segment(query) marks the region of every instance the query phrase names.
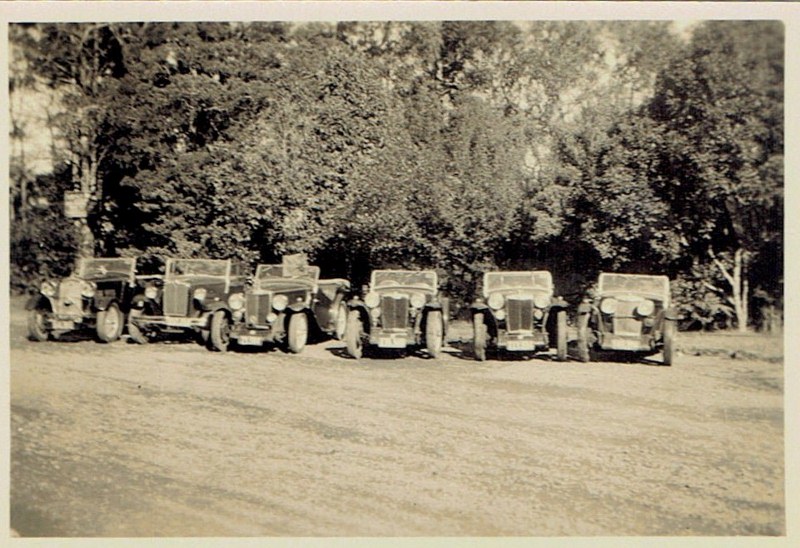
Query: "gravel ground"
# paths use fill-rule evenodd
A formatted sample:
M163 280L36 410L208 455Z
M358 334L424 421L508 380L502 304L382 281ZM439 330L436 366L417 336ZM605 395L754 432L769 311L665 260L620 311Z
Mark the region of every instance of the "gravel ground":
M308 346L300 356L279 351L212 353L191 342L138 346L121 341L105 346L89 340L37 343L25 340L25 313L15 305L11 318L11 480L10 503L11 527L22 536L345 536L785 535L783 361L682 354L672 367L658 366L658 359L634 363L559 363L548 356L496 359L478 363L458 344L437 361L418 355L350 360L336 341Z

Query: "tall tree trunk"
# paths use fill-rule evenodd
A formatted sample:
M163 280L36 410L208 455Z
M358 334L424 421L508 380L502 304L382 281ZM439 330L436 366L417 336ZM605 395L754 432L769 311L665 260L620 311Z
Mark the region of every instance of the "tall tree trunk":
M749 255L747 251L742 248L738 248L734 253L732 268L729 270L717 257L713 250L709 250L709 254L715 264L731 287L731 304L733 305L736 318L737 330L741 333L746 332L749 320L749 282L747 278L747 266Z

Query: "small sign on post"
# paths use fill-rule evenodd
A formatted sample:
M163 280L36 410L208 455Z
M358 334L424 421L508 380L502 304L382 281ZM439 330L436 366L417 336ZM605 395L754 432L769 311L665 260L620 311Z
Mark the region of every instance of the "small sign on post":
M88 212L89 194L79 191L66 191L64 194L64 212L66 217L70 219L86 219Z

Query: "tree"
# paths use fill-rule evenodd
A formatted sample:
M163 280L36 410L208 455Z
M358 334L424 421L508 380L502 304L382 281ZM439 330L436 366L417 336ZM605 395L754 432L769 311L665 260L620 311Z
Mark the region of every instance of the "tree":
M735 313L738 329L744 331L748 324L751 281L761 285L770 281L763 279L751 280L750 267L766 249L780 243L782 238L783 74L783 28L781 22L707 22L696 30L687 56L674 62L658 79L656 95L650 105L650 115L662 128L662 154L659 178L653 183L679 216L680 231L695 255L702 256L717 268L729 289L713 286L716 292L728 294ZM781 278L781 265L777 262L769 271L768 278Z

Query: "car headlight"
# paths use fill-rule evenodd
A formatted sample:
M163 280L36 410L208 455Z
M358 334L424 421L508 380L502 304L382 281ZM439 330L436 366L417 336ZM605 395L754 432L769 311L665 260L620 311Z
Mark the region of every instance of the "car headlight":
M365 297L364 301L366 305L370 308L374 308L380 305L380 297L378 293L373 292L369 292Z
M50 281L43 282L40 290L42 294L48 297L53 297L56 292L56 287L54 283Z
M615 313L617 309L617 300L613 298L607 298L603 299L600 305L600 309L604 314L608 314L610 315Z
M551 302L550 297L547 295L538 294L540 295L535 295L533 300L535 308L543 309L549 306Z
M235 293L229 296L228 302L228 306L233 310L238 310L243 308L245 300L243 293Z
M636 309L637 313L642 316L648 316L652 314L655 309L655 305L653 301L647 299L638 304Z
M505 310L501 309L502 310L497 310L495 313L495 318L498 320L504 320L506 316L506 314Z
M370 310L370 314L371 318L375 320L379 318L381 313L381 308L379 307L375 307Z
M148 286L147 288L146 286L144 293L146 298L152 300L156 299L156 298L158 294L158 289L154 286Z
M543 318L544 314L543 310L540 308L535 308L533 312L533 316L536 320L540 320Z
M278 317L275 313L271 312L266 316L266 318L267 322L271 324L276 321Z
M425 304L425 296L420 293L413 293L410 298L410 303L412 307L417 308L422 308Z
M85 298L90 298L94 297L96 291L96 287L94 283L86 281L84 281L82 287L81 291L81 295Z
M205 299L207 294L207 290L206 289L201 287L194 290L193 295L193 299L197 300L197 301L201 302Z
M288 296L280 294L274 297L273 302L273 309L279 312L284 310L288 305Z
M488 299L488 304L491 308L496 310L502 308L504 304L504 298L502 294L498 293L493 293L495 294L490 295Z

